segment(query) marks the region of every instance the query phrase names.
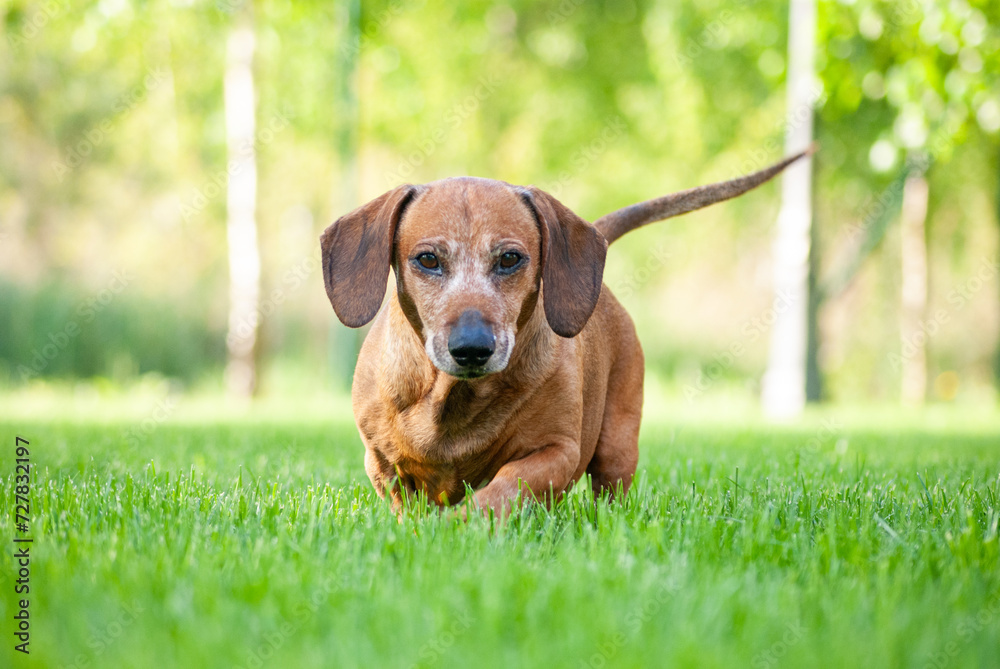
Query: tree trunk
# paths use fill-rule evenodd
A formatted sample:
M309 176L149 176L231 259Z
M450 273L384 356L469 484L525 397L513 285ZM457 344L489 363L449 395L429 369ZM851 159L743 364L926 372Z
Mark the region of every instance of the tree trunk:
M762 382L762 399L765 412L772 417L789 417L800 413L804 406L806 397L806 356L808 337L809 288L808 284L812 215L811 186L812 160L808 157L787 168L782 178L782 202L773 250L775 298L773 305L776 315L771 337L768 367ZM816 19L816 0L790 0L787 95L787 113L790 120L786 130L786 153L802 150L811 144L813 135L812 116Z
M809 403L817 403L822 400L823 392L823 381L819 363L820 336L819 327L819 313L824 300L824 296L818 285L820 248L817 222L813 220L810 230L810 250L808 268L807 340L806 353L805 400Z
M901 219L902 306L901 310L902 376L901 396L904 403L918 405L923 403L926 395L927 383L926 333L923 328L926 313L928 280L926 236L926 219L928 200L928 185L924 174L914 173L907 178L904 186Z
M1000 229L1000 150L997 151L998 159L996 169L997 178L996 210L998 229ZM995 360L995 385L997 392L997 397L1000 398L1000 339L998 339ZM1000 149L1000 143L997 148Z
M337 80L332 83L331 89L338 92L334 107L337 111L337 151L339 159L339 172L335 184L333 201L338 203L343 214L358 205L358 142L359 108L357 94L357 73L358 59L361 46L360 15L360 0L346 0L338 6L338 19L341 29L342 46L339 50L338 67L333 70ZM354 330L343 325L335 318L331 318L329 337L329 349L330 365L335 387L340 390L350 390L354 369L362 341L363 330Z
M254 146L256 105L252 67L255 42L250 3L244 3L237 11L227 44L224 86L226 131L228 148L227 231L230 277L230 305L228 323L226 384L230 394L248 399L255 392L257 379L256 358L259 318L260 271L261 265L256 220L257 171Z

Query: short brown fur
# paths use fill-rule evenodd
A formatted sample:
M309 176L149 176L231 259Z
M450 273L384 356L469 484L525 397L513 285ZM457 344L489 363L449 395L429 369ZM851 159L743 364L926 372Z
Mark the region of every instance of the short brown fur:
M464 498L467 485L475 489L475 505L502 515L521 497L552 499L589 473L595 493L626 494L636 470L643 387L643 354L631 319L601 280L609 235L613 240L641 225L737 195L766 181L792 161L788 160L754 175L698 189L697 198L673 207L667 197L615 211L591 226L546 192L486 179L453 178L421 186L401 186L337 220L321 237L326 291L340 320L355 327L375 319L359 356L353 383L353 410L366 449L365 468L379 495L390 495L398 509L404 496L420 491L439 504L454 504ZM467 370L450 353L450 334L463 313L476 313L495 336L496 349L482 368ZM390 264L396 275L396 291L379 312ZM509 274L498 269L498 257L515 252L521 263ZM432 254L441 272L418 265L421 254Z

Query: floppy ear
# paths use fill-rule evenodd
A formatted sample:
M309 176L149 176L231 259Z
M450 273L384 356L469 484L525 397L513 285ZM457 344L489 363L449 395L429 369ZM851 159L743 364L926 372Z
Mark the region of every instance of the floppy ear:
M348 327L360 327L373 319L380 308L386 288L396 227L405 205L411 200L417 189L411 185L402 185L341 217L328 227L321 236L322 264L327 295L339 319Z
M600 295L608 243L600 232L549 194L533 187L522 190L522 196L533 211L540 225L542 244L542 275L543 305L547 320L553 331L564 337L574 337L583 329L595 309Z

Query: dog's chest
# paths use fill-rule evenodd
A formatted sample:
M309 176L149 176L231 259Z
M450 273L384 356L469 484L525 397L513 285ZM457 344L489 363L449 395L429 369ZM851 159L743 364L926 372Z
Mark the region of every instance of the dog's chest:
M398 479L403 489L409 492L421 491L426 494L429 500L444 505L458 501L464 496L464 481L457 468L449 463L430 463L403 457L394 464L395 475Z
M508 423L503 416L485 412L464 416L459 420L452 421L436 419L434 408L413 407L414 410L397 414L390 430L393 436L391 450L399 462L411 461L454 470L459 476L473 474L487 463L502 445Z
M442 435L424 427L404 429L389 430L393 438L376 446L388 464L389 477L396 477L403 488L411 492L422 491L430 500L440 504L455 503L464 497L466 484L476 489L491 476L491 463L498 450L493 442L480 438L473 439Z
M377 407L370 405L358 417L358 424L368 447L377 451L384 462L387 477L398 476L405 487L424 491L435 501L443 493L452 503L463 496L466 483L475 488L494 474L494 462L511 442L513 414L509 407L497 402L482 406L474 403L459 410L455 407L446 408L437 403L424 400L401 409L389 402Z
M523 398L518 395L501 392L494 383L480 384L479 388L465 383L449 381L444 389L433 387L418 395L405 398L397 395L389 397L376 412L379 416L376 420L379 425L372 436L379 434L390 436L392 443L389 450L397 452L400 458L407 457L426 462L450 463L459 466L468 459L479 460L483 454L493 451L510 427Z

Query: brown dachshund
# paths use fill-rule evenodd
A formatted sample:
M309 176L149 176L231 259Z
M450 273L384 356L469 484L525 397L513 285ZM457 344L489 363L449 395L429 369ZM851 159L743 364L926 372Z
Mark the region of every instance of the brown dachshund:
M520 497L552 500L588 473L595 493L626 494L636 471L645 361L631 318L602 282L607 245L633 229L740 195L772 178L809 150L751 175L681 192L621 209L590 225L545 191L482 178L451 178L420 186L402 185L338 219L320 237L326 292L340 321L354 328L375 320L358 358L352 390L354 416L366 448L365 469L379 495L390 494L398 510L404 496L421 491L441 506L461 501L471 486L477 507L503 515ZM395 274L396 290L381 312L390 266Z

